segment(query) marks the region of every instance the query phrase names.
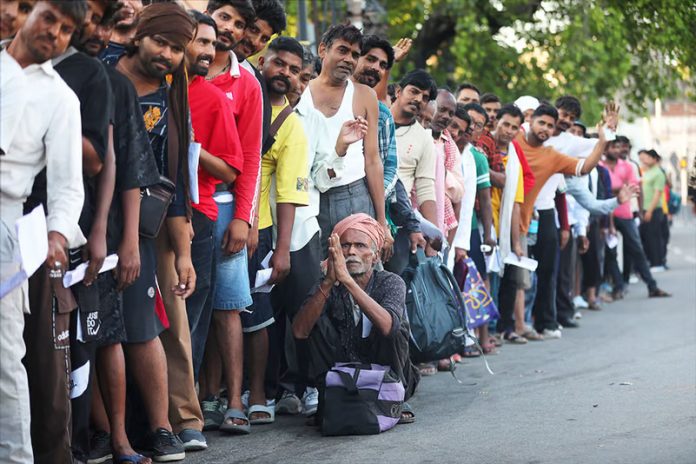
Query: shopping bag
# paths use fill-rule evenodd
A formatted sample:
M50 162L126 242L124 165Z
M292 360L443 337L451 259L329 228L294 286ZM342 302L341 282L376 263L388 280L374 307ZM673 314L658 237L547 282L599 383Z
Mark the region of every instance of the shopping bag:
M466 257L465 262L467 269L463 290L463 297L467 314L467 325L469 329L474 329L486 324L491 320L499 319L499 314L497 308L486 287L472 259Z

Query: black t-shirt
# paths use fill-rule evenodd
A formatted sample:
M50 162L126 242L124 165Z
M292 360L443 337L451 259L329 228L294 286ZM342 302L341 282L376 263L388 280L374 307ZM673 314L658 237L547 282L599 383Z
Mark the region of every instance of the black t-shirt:
M99 61L81 52L75 52L64 58L58 57L58 63L54 64L54 68L79 99L81 116L82 136L88 139L101 159L105 158L108 142L108 129L113 113L113 97L110 82L103 64ZM94 217L96 205L96 179L83 177L84 184L85 198L79 224L84 235L89 235ZM35 180L32 192L25 205L25 209L41 204L46 208L47 196L45 169Z
M114 146L116 162L116 186L110 212L107 233L107 246L110 253L116 251L122 239L123 231L123 206L120 195L125 191L157 184L159 180L159 173L145 127L136 90L128 78L111 66L105 66L110 81L114 98L113 131Z

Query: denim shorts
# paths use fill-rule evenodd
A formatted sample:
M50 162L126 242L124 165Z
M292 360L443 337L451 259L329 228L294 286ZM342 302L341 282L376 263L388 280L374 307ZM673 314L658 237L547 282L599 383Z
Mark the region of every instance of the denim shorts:
M247 266L247 255L246 246L236 253L231 255L223 255L222 240L229 224L234 217L234 201L219 202L220 197L229 196L229 192L219 192L214 195L218 208L218 216L214 230L216 268L213 295L213 310L243 310L252 304L248 271Z

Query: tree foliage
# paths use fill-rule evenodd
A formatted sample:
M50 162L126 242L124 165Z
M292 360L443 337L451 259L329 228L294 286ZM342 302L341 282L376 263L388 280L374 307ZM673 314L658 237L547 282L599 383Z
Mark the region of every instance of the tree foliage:
M483 90L497 93L505 102L527 94L551 100L562 94L574 94L582 99L585 111L583 119L591 124L597 121L605 100L616 97L636 115L647 113L646 102L678 93L694 97L696 62L696 3L686 0L382 0L387 12L388 36L393 42L400 37L414 38L414 46L408 60L395 69L394 78L414 67L427 68L440 83L455 87L463 81L473 82Z

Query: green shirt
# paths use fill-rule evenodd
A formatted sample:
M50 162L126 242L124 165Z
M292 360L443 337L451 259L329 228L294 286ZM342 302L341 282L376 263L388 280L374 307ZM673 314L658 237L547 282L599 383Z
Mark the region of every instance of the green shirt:
M477 179L476 183L477 191L487 188L491 188L490 175L490 171L487 159L483 153L474 147L471 151L473 154L475 162ZM478 228L478 224L476 212L472 216L472 230L476 230Z
M664 191L666 180L665 174L657 163L651 168L645 171L642 177L643 199L643 207L646 211L653 200L655 194L661 195ZM661 203L657 202L656 208L661 208Z

